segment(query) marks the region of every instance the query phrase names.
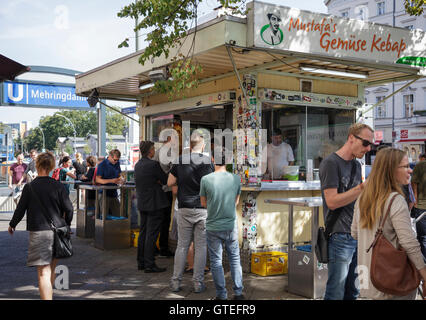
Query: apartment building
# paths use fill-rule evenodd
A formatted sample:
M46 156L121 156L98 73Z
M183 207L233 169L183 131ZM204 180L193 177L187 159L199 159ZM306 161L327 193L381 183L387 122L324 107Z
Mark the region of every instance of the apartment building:
M376 141L381 141L388 144L392 144L406 151L408 156L413 161L417 160L418 154L425 151L426 131L426 77L411 84L375 108L373 114L376 133ZM426 12L419 16L411 16L405 12L404 0L325 0L324 2L328 9L329 14L350 19L356 19L370 22L413 30L417 29L426 30ZM365 95L366 103L375 104L407 84L406 82L392 84L366 88Z

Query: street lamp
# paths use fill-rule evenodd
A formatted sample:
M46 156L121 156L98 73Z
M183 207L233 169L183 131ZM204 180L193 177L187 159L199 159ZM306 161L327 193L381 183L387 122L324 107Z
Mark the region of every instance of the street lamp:
M37 129L37 128L40 129L41 133L42 131L43 143L43 148L42 152L45 152L45 138L44 133L41 127L40 126L38 126L34 128Z
M59 116L64 118L70 123L73 128L74 132L74 153L76 153L76 132L75 127L71 121L70 119L65 116L61 114L56 114L54 115Z

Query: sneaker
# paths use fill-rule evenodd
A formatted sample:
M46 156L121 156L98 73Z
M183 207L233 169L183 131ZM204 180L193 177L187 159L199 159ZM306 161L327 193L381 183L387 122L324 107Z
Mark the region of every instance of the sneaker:
M201 293L205 291L206 291L206 286L203 284L199 285L194 285L194 293Z
M216 297L210 299L212 300L221 301L228 300L226 298L222 298L216 296Z
M170 287L172 292L180 292L182 289L179 282L177 281L171 281L170 283Z
M240 295L235 295L233 296L233 300L246 300L245 296L242 294Z

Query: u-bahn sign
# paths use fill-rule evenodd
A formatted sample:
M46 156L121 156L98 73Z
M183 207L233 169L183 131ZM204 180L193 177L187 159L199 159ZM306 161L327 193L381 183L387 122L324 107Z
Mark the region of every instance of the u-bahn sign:
M38 82L36 83L28 81L5 81L2 85L2 98L1 105L46 108L51 108L84 109L90 109L85 97L80 97L75 94L75 86L71 84L46 84Z

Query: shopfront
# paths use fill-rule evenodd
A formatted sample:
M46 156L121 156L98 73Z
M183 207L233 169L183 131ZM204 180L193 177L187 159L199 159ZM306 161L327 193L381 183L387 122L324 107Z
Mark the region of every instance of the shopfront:
M411 31L256 2L252 2L247 19L224 16L197 27L197 33L190 32L188 38L196 37L194 55L203 68L198 87L185 93L185 97L169 101L167 95L158 94L149 89L139 90L141 86L150 83L149 72L164 68L172 62L169 58L161 57L143 65L138 64L138 53L133 54L76 77L76 89L79 94L88 96L95 87L103 98L133 97L139 100L140 131L142 139L160 142L160 133L163 129L172 128L179 132L185 130L183 123L189 124L189 130L200 128L209 130L212 138L215 129L232 130L234 161L230 169L241 176L243 191L237 210L239 223L241 247L249 254L242 257L243 269L249 271L250 262L245 259L253 251L275 248L285 250L288 240L288 207L265 202L266 199L320 196L320 184L317 173L321 160L345 144L349 126L356 121L356 112L364 103L363 89L369 85L420 78L425 74L423 68L395 63L402 56L424 56L426 36ZM293 235L296 242L302 244L312 241L310 209L295 206ZM281 23L274 28L268 19L275 14ZM189 141L182 139L182 148L186 148ZM237 161L242 153L244 161ZM286 152L278 151L284 145ZM270 159L274 164L268 165Z

